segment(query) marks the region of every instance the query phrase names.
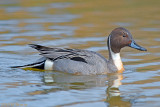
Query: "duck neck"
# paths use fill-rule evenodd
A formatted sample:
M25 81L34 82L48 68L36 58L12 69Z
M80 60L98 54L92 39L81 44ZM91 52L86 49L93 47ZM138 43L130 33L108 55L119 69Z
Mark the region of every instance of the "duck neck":
M123 63L122 63L120 55L120 52L118 53L113 52L111 46L110 42L111 36L111 34L108 38L108 43L109 57L109 62L113 64L114 64L114 65L117 69L119 73L123 73L121 72L124 71Z

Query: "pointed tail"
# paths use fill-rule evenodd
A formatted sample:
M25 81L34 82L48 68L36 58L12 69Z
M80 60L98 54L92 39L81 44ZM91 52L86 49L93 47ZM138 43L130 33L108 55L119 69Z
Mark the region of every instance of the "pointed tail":
M33 68L44 69L44 65L45 61L40 61L42 62L38 62L34 63L21 66L11 66L11 68Z

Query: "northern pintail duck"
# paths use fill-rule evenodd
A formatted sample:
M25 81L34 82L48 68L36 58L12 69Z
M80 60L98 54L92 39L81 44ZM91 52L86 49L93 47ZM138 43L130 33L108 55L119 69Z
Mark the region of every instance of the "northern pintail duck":
M38 68L48 70L52 70L61 71L69 73L86 75L95 74L104 74L116 72L120 72L124 71L123 63L122 63L120 55L120 51L123 47L128 46L142 51L146 51L146 49L140 46L134 41L130 32L126 29L122 27L118 27L113 30L108 37L107 44L108 44L109 56L109 60L108 60L104 57L98 53L92 51L76 49L68 49L56 48L52 48L34 44L30 44L31 47L37 49L43 57L41 59L34 63L22 66L16 66L12 67L14 68L21 67L19 68L27 67Z

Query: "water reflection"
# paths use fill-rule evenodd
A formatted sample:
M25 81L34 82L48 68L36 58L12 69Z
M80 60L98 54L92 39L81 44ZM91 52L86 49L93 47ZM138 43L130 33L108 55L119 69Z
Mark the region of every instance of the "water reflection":
M124 98L120 96L121 94L120 90L119 89L120 86L122 85L121 80L123 79L123 75L121 74L115 74L113 75L109 75L108 78L108 83L109 81L108 87L106 91L106 102L110 103L109 104L108 107L123 107L125 104L125 107L130 107L131 105L132 104L128 101L124 101L123 99Z
M106 93L106 99L99 98L101 99L92 102L100 102L104 101L106 102L106 106L109 107L117 106L120 107L125 105L125 107L130 107L131 105L129 101L125 101L124 102L123 97L119 96L121 95L119 88L121 85L122 84L121 81L123 78L123 74L121 74L117 73L108 75L88 76L83 76L67 74L59 72L54 72L54 73L50 71L45 71L45 74L43 75L43 79L42 79L45 84L46 85L50 86L52 85L61 87L61 90L80 90L91 89L97 87L105 87L103 88L107 90L100 90ZM57 87L57 91L55 87L53 90L53 88L49 91L48 89L47 92L60 91L59 87L58 89ZM88 102L84 100L85 101L79 102L82 103L88 103ZM71 105L73 104L67 104L67 106ZM37 92L38 91L34 92L37 93ZM41 92L44 93L46 92ZM64 104L63 106L65 106Z
M62 87L66 89L67 86L68 90L71 89L75 89L77 90L82 89L86 89L94 87L99 87L106 86L107 76L105 75L97 75L99 76L94 75L90 76L84 75L75 75L69 74L58 72L54 72L54 73L50 71L45 71L45 73L43 77L43 81L45 84L46 85L55 85L55 84Z

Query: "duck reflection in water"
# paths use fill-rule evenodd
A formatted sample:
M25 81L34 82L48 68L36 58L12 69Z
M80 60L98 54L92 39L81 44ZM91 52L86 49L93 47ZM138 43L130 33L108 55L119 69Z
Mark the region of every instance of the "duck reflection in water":
M120 86L122 85L121 80L123 80L123 74L117 73L113 74L108 75L108 86L106 90L106 101L108 104L108 106L106 107L125 107L123 106L127 107L131 107L131 103L128 101L124 101L122 96L121 98L121 91L119 89Z
M99 87L102 89L104 86L104 90L100 91L103 93L104 91L104 95L106 95L106 99L101 99L93 102L105 102L105 103L107 107L120 106L130 107L131 105L129 101L125 101L124 102L123 97L119 96L121 95L119 88L121 85L122 84L121 81L123 78L123 74L117 73L115 73L107 75L98 75L88 76L76 75L68 74L60 72L54 72L54 73L50 71L46 71L46 72L43 76L43 81L45 84L46 85L53 86L51 85L57 86L62 88L60 89L49 89L51 90L47 92L59 91L64 90L80 90L91 89L91 90L96 87L96 88ZM80 102L83 103L92 103L90 101ZM106 89L106 93L105 92ZM99 94L101 94L100 92Z

